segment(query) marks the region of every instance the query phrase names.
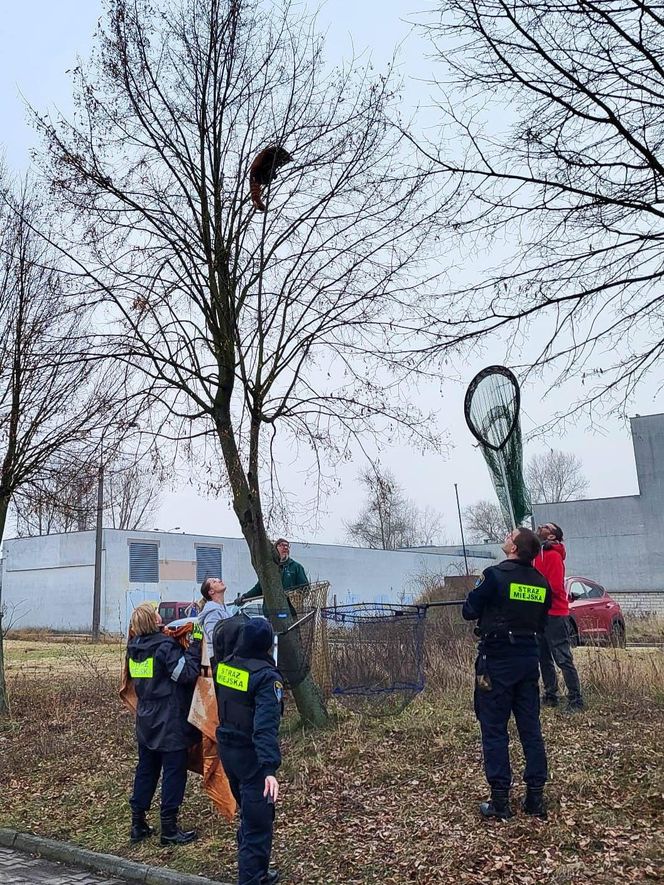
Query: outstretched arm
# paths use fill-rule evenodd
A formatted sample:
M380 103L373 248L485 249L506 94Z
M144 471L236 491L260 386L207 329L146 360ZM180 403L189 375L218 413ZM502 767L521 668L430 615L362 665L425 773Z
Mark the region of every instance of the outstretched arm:
M297 563L296 576L296 580L297 582L295 586L300 587L308 587L310 583L305 571L301 564Z
M250 590L241 595L240 599L243 601L247 601L254 598L261 597L263 593L260 582L257 582Z

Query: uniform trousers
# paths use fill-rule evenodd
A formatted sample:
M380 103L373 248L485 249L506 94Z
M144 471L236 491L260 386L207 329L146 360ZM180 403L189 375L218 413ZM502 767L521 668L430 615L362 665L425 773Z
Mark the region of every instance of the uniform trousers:
M133 811L142 812L149 810L161 773L162 775L161 804L161 815L165 817L177 814L183 801L187 778L188 750L184 749L167 752L153 750L139 743L138 748L138 763L135 774L133 793L129 803Z
M474 700L476 716L480 722L485 772L488 783L493 789L506 790L510 788L512 780L509 753L508 721L513 713L525 758L524 782L531 788L538 789L543 787L547 779L547 758L540 725L539 671L537 654L517 655L501 657L483 656L483 674L489 678L491 688L487 690L480 688L476 681Z
M238 851L238 885L261 885L267 878L272 845L274 818L274 804L263 796L265 785L265 778L257 759L253 748L231 746L218 743L219 754L233 794L240 810L240 825L237 833Z

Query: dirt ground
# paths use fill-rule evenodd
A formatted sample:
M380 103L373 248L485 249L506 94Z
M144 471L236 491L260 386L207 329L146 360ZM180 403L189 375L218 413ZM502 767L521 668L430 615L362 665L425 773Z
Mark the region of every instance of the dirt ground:
M653 650L580 649L576 652L589 705L587 712L570 718L559 711L544 710L543 727L550 759L549 822L519 816L507 823L485 823L477 815L477 803L486 796L478 728L472 712L470 671L458 667L433 669L426 690L398 718L360 718L332 704L333 720L328 730L304 735L291 704L283 728L284 762L273 857L286 882L316 885L375 883L504 883L522 885L664 881L664 745L664 652ZM161 849L156 838L135 847L128 842L128 800L135 761L132 719L116 698L123 647L10 642L7 647L13 716L0 732L1 825L75 842L89 848L231 881L235 874L234 828L214 813L194 774L189 779L182 823L199 827L201 839L183 849ZM521 796L521 754L514 740L515 805Z

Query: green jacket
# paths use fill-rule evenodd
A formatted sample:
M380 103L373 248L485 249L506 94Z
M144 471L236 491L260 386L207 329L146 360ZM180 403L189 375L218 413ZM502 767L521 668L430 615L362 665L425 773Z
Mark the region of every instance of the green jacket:
M302 565L289 557L278 564L281 575L282 586L285 591L297 588L309 586L309 581ZM246 601L250 599L262 596L263 592L259 581L254 587L242 595L242 599Z

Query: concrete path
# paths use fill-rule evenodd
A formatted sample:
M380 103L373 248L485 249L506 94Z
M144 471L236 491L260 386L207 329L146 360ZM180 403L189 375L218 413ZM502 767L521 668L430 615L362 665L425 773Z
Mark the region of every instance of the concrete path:
M0 885L126 885L125 880L117 878L110 878L83 871L79 868L34 857L12 849L0 847Z

